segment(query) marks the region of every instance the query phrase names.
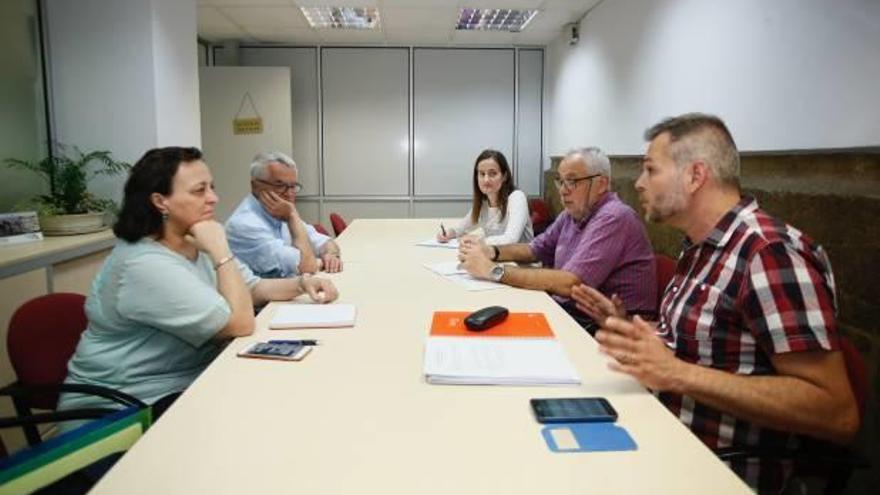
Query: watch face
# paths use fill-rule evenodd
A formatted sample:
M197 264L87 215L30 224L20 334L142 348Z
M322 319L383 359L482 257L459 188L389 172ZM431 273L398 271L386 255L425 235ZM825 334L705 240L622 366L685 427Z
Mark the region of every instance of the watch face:
M499 264L494 266L491 272L492 279L495 281L500 281L502 278L504 274L505 270L504 265Z

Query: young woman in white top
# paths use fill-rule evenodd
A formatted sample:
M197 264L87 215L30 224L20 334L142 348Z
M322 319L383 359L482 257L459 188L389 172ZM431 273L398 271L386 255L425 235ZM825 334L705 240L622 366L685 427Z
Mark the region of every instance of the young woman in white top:
M475 162L473 174L473 201L471 210L455 228L443 228L437 235L438 242L447 242L452 239L463 236L478 227L482 228L485 236L484 242L489 245L501 245L517 243L526 243L532 240L534 236L528 208L527 196L515 187L508 163L504 155L499 151L488 149L480 153Z

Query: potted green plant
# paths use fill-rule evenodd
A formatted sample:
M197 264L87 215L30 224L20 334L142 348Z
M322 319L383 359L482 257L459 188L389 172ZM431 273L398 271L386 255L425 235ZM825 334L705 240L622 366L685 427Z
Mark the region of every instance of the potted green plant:
M97 197L88 191L87 186L89 179L99 175L116 175L127 171L132 166L128 163L114 160L109 151L95 151L84 153L77 147L56 143L52 154L38 161L30 161L12 158L2 161L7 167L35 172L49 185L49 194L42 194L15 206L19 210L36 210L40 218L40 222L43 232L47 235L66 235L93 232L104 228L107 211L116 213L117 207L113 200Z

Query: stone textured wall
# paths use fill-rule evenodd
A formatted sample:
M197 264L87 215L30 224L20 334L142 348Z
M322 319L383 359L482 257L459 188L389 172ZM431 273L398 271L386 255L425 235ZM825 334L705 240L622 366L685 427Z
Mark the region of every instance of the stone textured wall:
M826 151L783 153L743 153L741 183L745 194L753 195L764 210L801 230L827 249L834 270L839 300L839 325L843 334L852 340L864 355L869 377L868 405L858 443L871 460L873 468L854 474L848 493L868 493L870 487L880 486L880 288L874 286L880 273L880 149L864 149L852 151ZM624 201L640 211L634 184L640 172L641 157L631 156L612 157L613 186ZM682 234L665 226L649 224L648 229L655 250L676 257L680 249ZM545 171L545 198L555 214L562 210L552 180L560 157L552 157L553 169Z

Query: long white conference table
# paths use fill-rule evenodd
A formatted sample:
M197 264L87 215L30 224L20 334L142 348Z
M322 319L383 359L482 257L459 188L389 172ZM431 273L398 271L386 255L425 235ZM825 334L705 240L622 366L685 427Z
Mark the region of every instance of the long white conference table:
M472 293L422 267L422 263L453 260L455 251L413 245L436 234L438 220L355 220L338 240L343 252L344 272L331 276L341 292L339 302L357 305L357 322L354 328L276 331L266 328L276 305L270 305L258 315L255 334L234 341L92 491L96 494L240 494L244 493L371 494L651 494L752 493L746 486L648 392L630 377L610 371L595 342L543 292L507 288ZM459 386L427 384L422 373L424 345L434 310L473 310L498 303L514 311L543 311L583 381L578 387ZM601 396L608 398L619 413L618 424L627 430L639 447L634 452L553 453L547 447L528 404L531 397ZM301 362L242 359L235 354L252 342L272 338L316 338L322 342Z

